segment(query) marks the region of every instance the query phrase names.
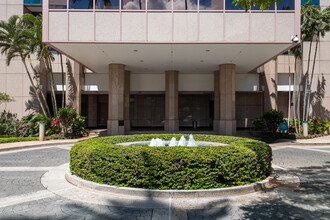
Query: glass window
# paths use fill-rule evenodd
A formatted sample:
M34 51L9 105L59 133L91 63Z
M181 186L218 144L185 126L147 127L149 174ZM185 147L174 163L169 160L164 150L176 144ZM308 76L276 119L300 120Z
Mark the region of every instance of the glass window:
M310 4L314 6L319 6L319 0L311 0L311 3ZM307 0L302 0L301 3L301 5L303 5L309 1Z
M49 0L49 9L67 9L67 0Z
M98 9L119 9L119 0L95 0L95 8Z
M93 0L70 0L69 3L69 8L72 9L93 9Z
M239 10L239 8L237 5L236 7L234 2L233 4L233 0L225 0L225 6L226 10Z
M200 0L199 7L200 10L222 10L223 8L223 0Z
M148 9L151 10L170 10L172 9L172 5L170 4L172 4L171 0L148 0Z
M127 10L145 10L145 0L122 0L122 9Z
M294 10L294 0L281 0L281 1L277 3L277 9L280 10Z
M197 0L174 0L173 3L173 9L176 10L197 10Z
M269 8L270 9L264 9L267 10L275 10L275 5L272 4ZM260 10L260 8L258 7L251 7L251 10Z

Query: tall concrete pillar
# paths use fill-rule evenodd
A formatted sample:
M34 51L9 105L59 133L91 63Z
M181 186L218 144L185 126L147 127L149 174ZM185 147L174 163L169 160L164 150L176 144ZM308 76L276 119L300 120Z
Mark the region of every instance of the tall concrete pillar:
M130 131L130 71L125 71L125 76L124 81L125 85L124 90L124 123L125 131Z
M273 60L267 63L259 70L260 74L260 88L263 88L264 92L264 111L270 110L273 109L277 110L278 108L278 102L277 81L277 61Z
M165 85L166 90L165 93L165 131L172 132L178 131L179 129L179 124L178 103L178 71L171 70L165 72L165 76L166 80Z
M69 62L68 72L66 78L66 107L72 107L76 109L77 114L81 115L81 92L83 89L85 82L84 70L84 66L81 64L77 62L73 61L74 62Z
M125 66L122 64L109 64L109 99L108 106L109 104L108 110L109 110L108 114L107 131L108 135L122 135L125 133L124 124L124 99L125 77Z
M220 96L219 83L220 75L219 71L214 71L214 112L213 129L215 131L219 131L220 109Z
M87 123L88 127L97 127L97 95L88 95L88 110Z
M236 135L236 127L235 94L235 83L236 68L235 64L220 64L219 79L219 89L220 113L219 130L219 134L224 135Z

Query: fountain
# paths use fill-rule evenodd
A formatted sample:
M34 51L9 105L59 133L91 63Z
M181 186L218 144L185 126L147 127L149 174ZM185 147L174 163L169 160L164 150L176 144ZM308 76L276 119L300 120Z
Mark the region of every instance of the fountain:
M174 146L187 146L191 147L198 146L197 142L194 139L192 133L191 135L190 133L188 143L184 136L181 136L180 140L177 142L175 137L172 138L170 142L169 142L167 146L173 147ZM153 137L148 146L154 147L161 146L166 146L166 142L163 140L159 138L154 139Z

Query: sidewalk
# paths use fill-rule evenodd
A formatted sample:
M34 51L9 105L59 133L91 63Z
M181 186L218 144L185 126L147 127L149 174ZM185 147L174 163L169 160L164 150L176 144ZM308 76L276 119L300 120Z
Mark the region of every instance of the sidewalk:
M7 151L23 149L29 148L40 147L48 146L53 145L63 145L74 144L87 139L94 138L99 136L103 136L105 135L100 135L99 131L91 131L89 135L89 136L77 139L64 139L58 140L36 141L30 141L22 142L6 143L0 144L0 152ZM279 139L272 143L268 143L272 146L296 145L330 145L330 135L327 136L319 137L311 139L299 139L295 140L291 139Z
M0 144L0 152L7 151L17 150L22 149L38 147L41 147L55 145L66 145L78 143L78 142L92 138L97 137L96 135L92 134L89 135L89 136L76 139L62 139L56 140L36 141L28 141L22 142L4 143Z

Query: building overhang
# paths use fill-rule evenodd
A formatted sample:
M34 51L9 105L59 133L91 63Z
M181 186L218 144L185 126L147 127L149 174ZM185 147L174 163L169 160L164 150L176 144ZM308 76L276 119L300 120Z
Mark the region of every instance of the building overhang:
M52 43L51 46L84 65L95 72L100 73L108 73L108 64L115 63L125 64L125 68L135 73L162 73L167 70L177 70L181 73L209 73L219 69L219 64L230 63L236 64L237 73L247 73L253 70L263 63L271 59L276 55L281 53L293 44L288 43L264 44L236 44L149 44L102 44L80 43Z

